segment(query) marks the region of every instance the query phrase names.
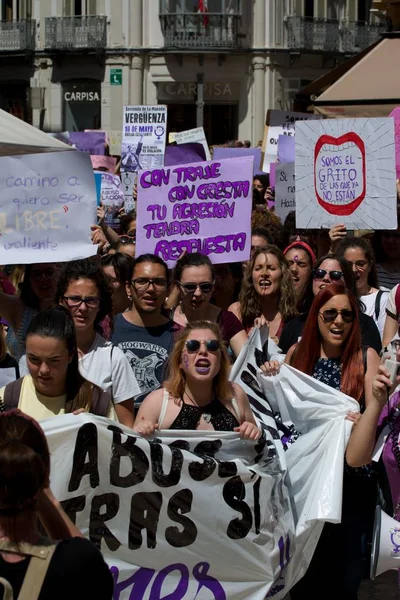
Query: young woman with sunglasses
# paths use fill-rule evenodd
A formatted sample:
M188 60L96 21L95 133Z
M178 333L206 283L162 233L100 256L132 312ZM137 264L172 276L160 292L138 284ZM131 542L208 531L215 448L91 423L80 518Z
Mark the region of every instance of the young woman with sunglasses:
M54 263L39 263L25 266L24 278L20 286L20 295L11 295L0 291L0 314L9 324L9 329L7 335L7 344L12 355L13 355L18 361L25 352L25 344L26 332L32 317L40 311L49 307L53 304L55 291L59 269L58 265Z
M216 431L237 431L243 439L257 440L262 434L255 422L247 396L240 386L229 381L230 360L218 326L207 321L188 323L179 335L171 354L169 365L169 377L162 388L153 392L147 396L140 407L135 423L135 429L143 435L152 435L156 429L175 429Z
M315 298L306 321L301 340L289 350L285 362L299 370L350 396L359 402L361 413L372 400L372 382L379 365L379 357L372 348L362 348L360 327L358 318L359 306L356 297L340 283L332 283L321 289ZM319 598L324 595L327 580L334 598L356 598L362 576L364 555L362 551L363 539L371 537L377 492L377 481L371 469L356 471L346 467L344 476L342 522L337 525L326 523L306 576L290 591L292 600L307 598ZM280 364L274 361L261 367L267 375L277 373Z
M244 327L248 331L257 323L262 324L266 322L269 326L270 337L278 343L285 322L297 314L295 303L295 296L292 277L286 260L282 253L276 246L269 245L255 250L245 272L238 302L234 303L229 309L241 320Z
M180 291L180 304L171 311L170 317L174 322L183 327L192 321L204 320L216 323L221 327L222 336L226 345L230 346L235 356L238 356L247 338L246 334L239 320L230 312L213 305L210 301L214 290L215 276L215 269L208 257L198 253L184 255L178 260L173 273L173 278Z
M304 292L302 304L302 313L285 324L280 339L280 348L285 354L301 338L304 327L310 308L315 297L321 290L334 283L341 283L357 297L357 291L352 271L348 263L344 258L334 254L327 254L317 260ZM378 354L382 348L381 338L377 327L372 318L360 311L358 311L358 317L360 322L362 341L363 345L374 348Z
M93 260L87 259L79 261L72 261L66 265L61 272L56 293L56 301L69 310L75 325L79 355L79 368L82 375L105 391L109 391L113 400L119 421L128 426L133 426L133 397L141 391L127 359L122 351L111 343L106 341L98 332L99 324L106 316L110 316L112 311L112 295L109 283L101 268Z
M379 290L375 261L372 249L368 241L361 238L347 237L337 244L336 253L347 261L352 269L356 285L358 296L363 306L363 312L371 317L376 324L382 337L385 323L386 313L386 309L389 293Z

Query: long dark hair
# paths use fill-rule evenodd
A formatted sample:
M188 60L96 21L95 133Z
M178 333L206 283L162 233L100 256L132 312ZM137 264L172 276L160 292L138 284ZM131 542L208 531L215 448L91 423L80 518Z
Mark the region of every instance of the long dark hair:
M336 249L336 254L344 258L345 252L349 249L353 248L357 248L361 250L364 254L370 266L370 270L367 281L369 286L380 289L379 288L377 273L376 268L376 263L374 253L369 241L359 238L353 237L349 237L342 240Z
M79 371L78 354L77 344L74 324L72 318L67 310L61 306L56 307L42 311L32 318L27 331L26 337L28 341L29 335L36 335L45 338L53 338L65 342L71 360L68 365L65 384L67 400L66 405L66 412L72 412L80 408L90 408L92 399L93 385L83 378Z
M133 258L123 253L118 252L114 254L109 254L101 257L101 264L102 268L110 266L114 268L116 276L119 282L124 285L130 280L132 272Z
M98 313L94 322L94 329L98 328L100 322L107 316L112 316L112 290L107 278L99 264L89 259L73 261L66 263L61 272L58 282L55 299L57 304L61 302L70 283L80 279L87 279L92 281L98 289L100 301Z
M210 260L207 256L200 253L188 253L178 260L175 267L173 271L173 281L180 282L183 271L185 268L206 266L210 269L212 282L215 278L215 270L213 265Z
M364 392L364 369L361 345L361 333L359 321L359 305L356 297L343 284L337 283L328 286L319 292L315 298L310 309L304 328L301 339L296 347L290 365L311 376L317 360L321 357L321 336L318 325L319 312L322 306L336 295L347 295L352 310L355 314L348 336L344 343L341 359L342 369L340 390L359 402Z

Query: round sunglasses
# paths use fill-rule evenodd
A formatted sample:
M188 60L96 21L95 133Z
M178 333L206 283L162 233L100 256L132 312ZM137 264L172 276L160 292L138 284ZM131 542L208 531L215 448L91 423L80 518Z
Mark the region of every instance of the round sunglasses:
M341 280L343 276L343 272L335 270L327 272L329 271L322 269L315 269L313 272L313 278L317 280L322 280L327 274L331 281L339 281Z
M207 294L211 292L213 287L213 283L207 282L203 282L199 284L193 283L181 284L179 281L178 284L186 293L193 294L199 288L203 294Z
M340 314L344 322L349 323L353 322L355 318L355 314L354 311L348 309L338 310L333 308L331 309L327 309L324 311L319 313L325 323L330 323L335 321L339 314Z
M207 351L214 352L218 351L220 348L220 344L218 340L214 339L205 340L204 342L195 339L191 339L186 341L185 345L188 352L197 352L200 348L202 343L204 343Z

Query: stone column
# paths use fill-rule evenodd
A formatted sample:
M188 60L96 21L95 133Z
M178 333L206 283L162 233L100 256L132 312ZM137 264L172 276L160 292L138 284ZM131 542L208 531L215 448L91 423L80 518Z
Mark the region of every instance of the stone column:
M263 138L265 119L265 57L262 55L255 55L252 62L253 72L253 111L252 138L253 144L256 145L259 140Z

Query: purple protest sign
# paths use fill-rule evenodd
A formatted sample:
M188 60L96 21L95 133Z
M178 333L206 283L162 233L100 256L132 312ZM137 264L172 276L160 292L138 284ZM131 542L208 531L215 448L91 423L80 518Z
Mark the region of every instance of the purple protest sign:
M243 157L247 157L251 156L254 158L253 171L254 176L255 175L263 172L260 168L261 158L261 153L262 151L260 147L254 148L235 148L215 147L213 151L213 156L214 160L218 160L230 158Z
M202 161L206 161L205 151L203 145L199 143L186 143L179 145L170 145L166 147L164 158L164 166L171 166L183 164L196 163Z
M280 135L278 139L278 158L280 163L295 163L295 138L292 136L284 135Z
M396 177L400 180L400 107L396 107L390 114L389 116L394 118L395 130L395 143L396 165Z
M252 180L253 176L252 158L245 157L216 161L202 162L174 167L141 171L138 178L137 231L136 254L152 253L164 259L171 269L184 250L188 252L199 252L209 256L213 263L227 263L248 260L250 255L251 241Z
M77 149L81 151L87 152L92 155L105 155L105 132L99 131L97 132L70 132L69 135L70 143L76 146Z

